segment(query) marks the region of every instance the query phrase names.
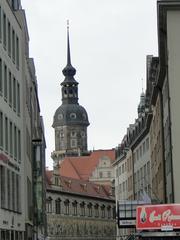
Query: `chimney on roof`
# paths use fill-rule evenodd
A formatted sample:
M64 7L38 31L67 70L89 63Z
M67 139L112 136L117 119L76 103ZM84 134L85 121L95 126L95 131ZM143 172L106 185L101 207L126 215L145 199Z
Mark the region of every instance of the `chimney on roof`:
M81 184L80 184L83 190L86 191L87 191L87 184L85 183Z
M100 186L96 185L98 186L95 186L95 189L97 193L100 193Z

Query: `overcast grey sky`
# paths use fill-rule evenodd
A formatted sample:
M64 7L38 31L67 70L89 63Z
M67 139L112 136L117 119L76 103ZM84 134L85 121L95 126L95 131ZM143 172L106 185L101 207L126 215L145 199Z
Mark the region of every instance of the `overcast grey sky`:
M36 68L36 73L38 81L39 97L41 109L41 114L44 119L47 148L46 156L47 166L52 167L52 161L50 155L54 148L54 131L52 127L53 117L55 110L61 105L61 91L60 84L64 79L62 71L66 64L66 22L68 18L70 22L70 33L71 55L72 65L76 68L77 72L75 78L79 83L79 103L86 108L89 117L90 125L88 128L88 149L108 149L116 147L121 141L129 124L134 122L134 120L137 116L137 108L142 90L142 77L144 81L143 86L145 90L146 74L146 55L157 55L157 33L156 0L126 0L128 1L117 0L21 0L26 13L30 39L30 57L34 57Z

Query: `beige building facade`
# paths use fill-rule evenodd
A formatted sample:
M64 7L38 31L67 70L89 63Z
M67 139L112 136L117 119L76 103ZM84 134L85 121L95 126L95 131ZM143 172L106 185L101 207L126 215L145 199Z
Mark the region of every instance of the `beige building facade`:
M33 174L34 167L33 148L32 141L38 139L41 143L41 153L44 153L45 144L43 124L43 120L40 116L40 111L38 99L37 82L35 74L35 69L33 59L29 57L29 39L24 9L23 11L19 0L1 0L0 3L0 213L1 217L0 222L0 240L19 240L28 239L26 240L38 239L34 235L34 224L35 204L34 187L35 181L33 181L34 173ZM42 155L43 163L44 167L45 156Z
M154 95L154 99L153 101L154 103L152 107L153 115L150 130L150 134L151 158L151 162L152 182L152 198L157 202L161 203L165 202L165 178L164 174L163 147L163 141L162 136L163 132L162 125L162 114L161 97L161 93L157 90L156 98Z

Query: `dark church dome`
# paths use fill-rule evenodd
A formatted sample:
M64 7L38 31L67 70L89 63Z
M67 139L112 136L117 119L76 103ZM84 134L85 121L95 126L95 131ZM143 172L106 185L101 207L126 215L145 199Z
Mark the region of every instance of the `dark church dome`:
M89 124L88 116L86 111L85 108L78 104L62 104L56 111L54 116L53 125L52 125L53 127L64 126L71 126L75 125L88 126Z

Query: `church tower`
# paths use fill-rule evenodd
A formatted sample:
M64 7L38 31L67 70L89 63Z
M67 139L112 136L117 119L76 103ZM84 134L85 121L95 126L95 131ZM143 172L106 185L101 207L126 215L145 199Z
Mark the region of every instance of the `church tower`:
M69 36L69 25L67 28L67 63L66 67L62 71L65 78L61 85L62 99L62 103L60 107L56 111L54 115L53 123L52 127L54 128L55 134L55 151L53 151L52 156L55 165L62 159L66 156L74 156L83 155L87 154L87 128L89 124L87 112L86 112L85 108L78 104L78 83L73 76L76 74L76 69L72 66L71 61L70 47Z

